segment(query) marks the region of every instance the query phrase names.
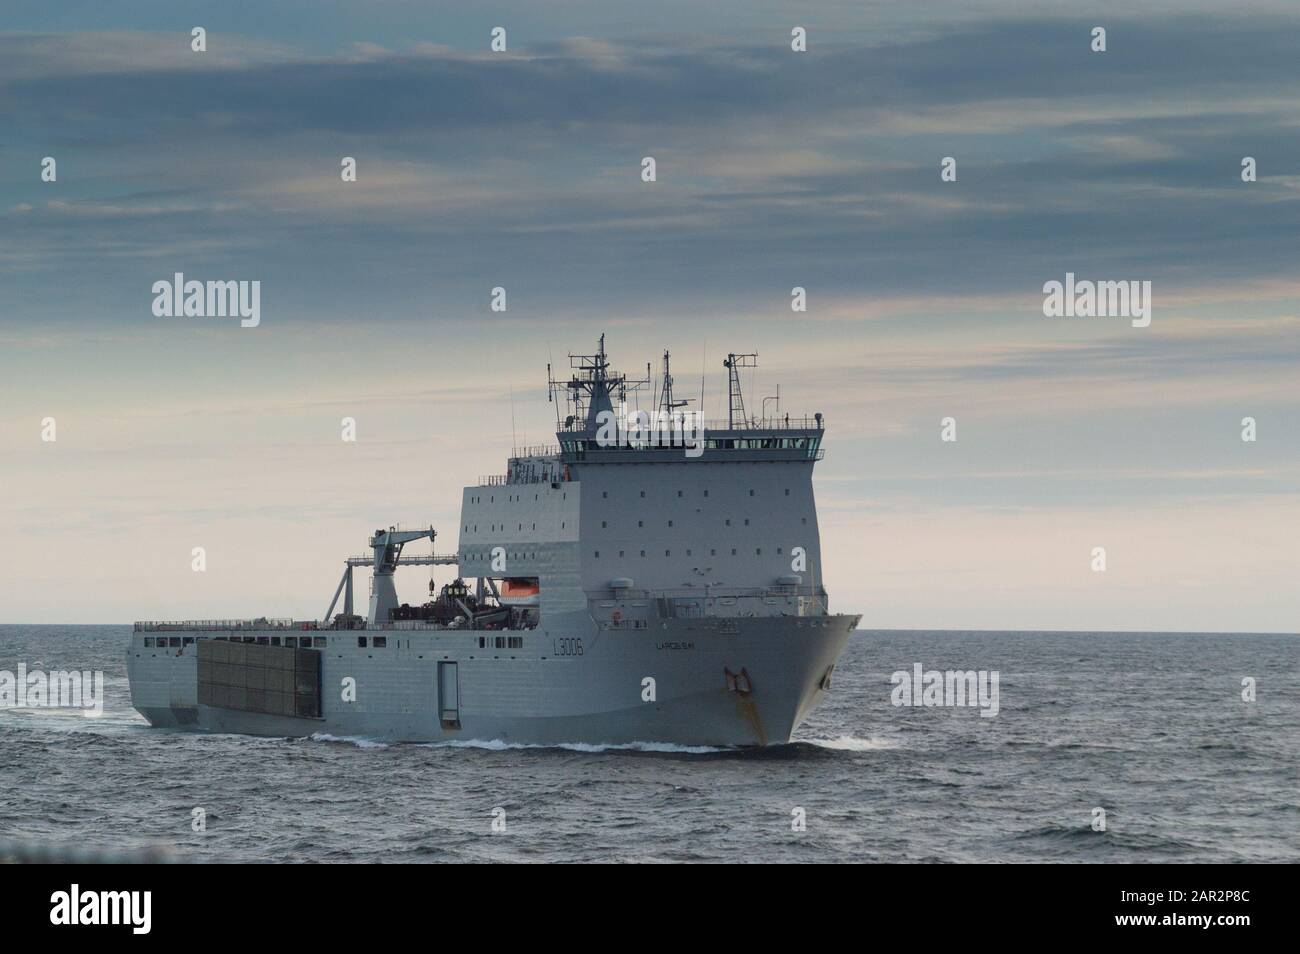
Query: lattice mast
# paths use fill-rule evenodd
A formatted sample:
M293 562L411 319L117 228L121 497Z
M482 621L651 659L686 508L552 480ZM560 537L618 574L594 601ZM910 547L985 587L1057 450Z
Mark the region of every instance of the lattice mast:
M729 406L728 425L731 429L748 426L743 401L739 372L739 368L757 368L757 353L743 354L729 353L723 365L729 371Z

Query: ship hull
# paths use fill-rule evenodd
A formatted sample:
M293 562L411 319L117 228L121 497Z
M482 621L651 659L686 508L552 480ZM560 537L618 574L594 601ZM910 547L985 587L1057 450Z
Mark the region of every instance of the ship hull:
M250 710L246 695L230 699L232 706L200 703L199 640L220 639L268 644L286 638L282 630L185 633L194 640L179 647L145 648L143 634L135 633L127 658L133 706L154 726L183 730L285 737L320 735L399 742L499 741L516 745L666 743L688 746L760 746L787 742L829 688L830 673L860 618L855 615L654 620L641 629L595 628L587 616L585 625L528 631L514 648L494 648L495 640L520 633L413 629L320 632L320 717L297 717Z

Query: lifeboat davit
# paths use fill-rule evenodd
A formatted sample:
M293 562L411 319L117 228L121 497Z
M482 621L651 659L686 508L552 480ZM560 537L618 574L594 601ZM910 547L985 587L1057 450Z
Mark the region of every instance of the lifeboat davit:
M499 600L502 605L515 606L537 606L539 602L540 586L537 578L509 578L502 581L499 590Z

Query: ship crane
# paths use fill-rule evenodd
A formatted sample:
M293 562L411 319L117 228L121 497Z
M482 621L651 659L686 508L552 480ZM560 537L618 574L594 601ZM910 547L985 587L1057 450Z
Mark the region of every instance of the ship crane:
M372 556L355 556L345 559L345 570L323 620L329 623L341 592L344 596L343 615L354 616L352 571L355 566L371 566L373 573L368 620L372 623L387 621L389 610L398 605L393 575L397 566L432 565L453 565L459 562L458 554L440 555L435 552L427 556L402 556L402 549L407 543L426 538L433 542L436 538L436 531L431 527L420 530L402 531L395 528L375 531L370 540Z

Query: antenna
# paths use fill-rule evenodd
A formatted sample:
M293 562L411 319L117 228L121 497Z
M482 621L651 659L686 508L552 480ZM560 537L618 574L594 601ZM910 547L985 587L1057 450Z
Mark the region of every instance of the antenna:
M515 406L513 394L513 386L510 382L509 387L512 429L512 453L516 453L517 445L517 441L515 415Z
M739 374L739 368L757 368L757 353L741 354L729 353L727 358L724 362L724 367L728 369L729 385L729 410L728 423L729 429L747 426L744 407Z
M701 415L706 415L705 396L706 368L707 368L707 340L705 339L702 345L703 349L701 375L701 385L699 407Z
M670 351L665 350L663 356L662 392L660 396L659 406L671 416L673 410L672 389L672 379L670 371Z
M635 393L649 384L648 380L629 380L625 375L611 371L605 350L605 336L601 334L596 354L578 355L569 353L570 376L568 380L558 380L550 371L548 386L557 403L557 430L572 430L575 424L582 430L595 429L597 417L602 411L612 411L614 399L625 402L628 392ZM565 415L561 417L558 396L562 388L564 393Z
M663 383L658 407L667 414L670 420L674 419L676 410L687 406L692 399L674 400L672 391L673 379L670 370L670 352L665 349L663 357Z
M547 344L548 354L547 374L548 384L547 396L548 398L548 403L555 401L556 406L555 410L556 416L556 429L559 430L560 421L562 412L558 402L554 397L554 380L552 368L553 362L553 356L549 340Z
M765 426L769 420L768 412L767 408L770 401L776 402L777 414L779 418L780 410L780 387L778 383L775 387L776 394L770 396L764 397L762 401L762 412L761 417Z

